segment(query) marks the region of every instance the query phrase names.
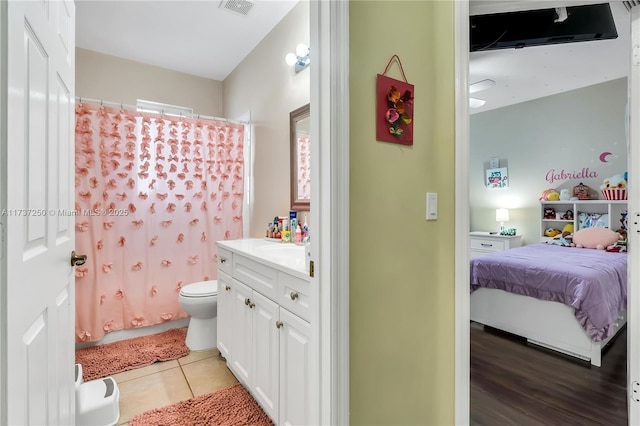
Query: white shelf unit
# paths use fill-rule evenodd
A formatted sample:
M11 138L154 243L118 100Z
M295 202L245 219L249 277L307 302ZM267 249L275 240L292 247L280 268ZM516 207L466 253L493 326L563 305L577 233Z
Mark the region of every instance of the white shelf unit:
M587 200L565 201L544 201L540 200L540 241L543 242L553 239L544 235L546 229L551 228L555 228L561 231L567 223L572 223L574 227L574 232L579 230L579 217L580 213L590 213L607 214L608 217L605 223L605 227L616 231L622 226L620 221L623 212L627 211L627 200ZM573 216L573 220L561 219L544 219L544 213L546 208L553 208L556 213L565 214L568 210L572 211Z

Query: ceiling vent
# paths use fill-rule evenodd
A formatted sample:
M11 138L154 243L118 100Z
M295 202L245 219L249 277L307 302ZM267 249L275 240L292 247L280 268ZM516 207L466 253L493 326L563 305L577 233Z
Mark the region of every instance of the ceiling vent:
M222 0L219 7L226 10L242 15L246 16L255 5L255 1L251 0Z
M618 36L609 4L605 3L562 8L555 8L495 14L470 16L470 52L478 51L515 48L575 42L612 39Z

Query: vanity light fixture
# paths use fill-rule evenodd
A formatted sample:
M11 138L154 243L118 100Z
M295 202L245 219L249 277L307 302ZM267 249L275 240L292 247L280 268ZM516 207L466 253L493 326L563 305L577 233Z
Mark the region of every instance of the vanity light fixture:
M291 66L294 66L295 72L297 73L307 67L310 63L310 50L308 46L302 43L297 45L295 53L288 53L285 58L286 63Z

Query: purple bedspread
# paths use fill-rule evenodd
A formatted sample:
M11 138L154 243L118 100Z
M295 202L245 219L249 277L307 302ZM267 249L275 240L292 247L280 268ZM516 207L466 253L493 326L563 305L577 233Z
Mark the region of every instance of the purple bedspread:
M602 341L614 332L612 324L616 321L620 311L627 308L627 254L591 249L568 247L538 243L499 252L489 253L473 258L470 265L471 283L471 292L481 287L503 290L544 300L559 302L574 307L577 320L593 341Z

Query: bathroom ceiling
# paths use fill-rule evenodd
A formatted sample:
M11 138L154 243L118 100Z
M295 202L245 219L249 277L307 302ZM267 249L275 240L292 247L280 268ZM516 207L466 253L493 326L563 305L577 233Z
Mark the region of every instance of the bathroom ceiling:
M223 9L221 0L108 1L76 0L77 24L76 43L78 47L148 64L222 81L295 5L298 0L253 0L254 5L246 16ZM469 109L472 114L502 107L627 76L629 67L630 36L629 13L620 1L610 2L619 35L617 39L528 47L521 49L494 50L470 53L470 84L489 78L497 83L489 89L477 92L471 96L487 101L483 107ZM470 14L484 14L598 3L603 1L542 0L538 1L470 0Z
M609 2L619 37L612 40L603 40L528 47L516 49L493 50L470 53L469 83L471 84L487 79L493 80L497 83L491 88L473 93L471 97L487 101L483 107L469 109L471 114L490 110L603 82L627 76L630 66L630 22L629 13L621 1ZM607 2L601 1L490 1L470 0L470 15L553 8L562 6L566 7Z
M76 0L76 46L82 48L134 61L221 81L225 79L235 68L296 4L298 0L233 0L237 6L252 6L246 15L231 11L223 7L226 3L219 0L157 0L153 1L121 0L102 1L90 0Z

